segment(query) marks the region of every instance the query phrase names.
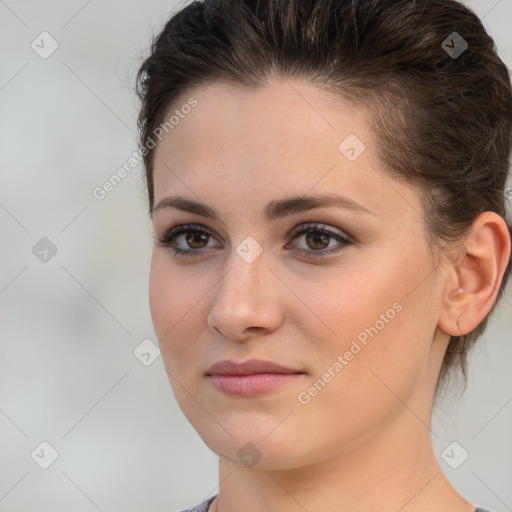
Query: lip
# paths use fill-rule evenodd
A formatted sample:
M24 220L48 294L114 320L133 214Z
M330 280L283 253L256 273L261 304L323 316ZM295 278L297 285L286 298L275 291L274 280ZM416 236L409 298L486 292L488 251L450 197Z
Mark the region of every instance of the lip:
M256 359L250 359L246 361L238 362L226 359L217 362L210 366L207 372L207 375L233 375L237 376L244 375L249 375L265 373L284 374L292 374L305 373L298 369L288 368L268 360Z
M255 359L242 362L237 362L230 360L222 360L212 365L209 369L207 375L215 387L220 391L229 395L246 397L262 395L282 387L294 381L305 374L299 370L286 367L270 361Z

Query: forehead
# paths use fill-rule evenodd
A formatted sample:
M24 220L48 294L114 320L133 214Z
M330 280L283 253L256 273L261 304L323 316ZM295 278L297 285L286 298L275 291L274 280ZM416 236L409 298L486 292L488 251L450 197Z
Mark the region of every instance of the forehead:
M189 89L173 101L167 116L179 110L193 97L198 105L186 116L195 119L194 127L196 131L201 124L210 137L218 133L225 137L229 128L239 128L242 123L247 129L256 128L261 130L260 137L278 127L288 127L289 131L281 133L282 137L289 133L297 136L299 132L330 129L333 133L341 129L350 121L351 125L356 125L361 135L367 138L371 134L362 134L367 131L364 110L341 96L336 96L305 81L285 79L272 79L265 85L250 89L226 82L215 81L206 86ZM174 132L182 131L187 124L183 117L179 131L175 126ZM201 136L202 132L196 132L197 136Z
M310 84L287 80L277 80L254 90L246 90L226 83L214 82L206 87L191 89L174 101L169 113L179 115L180 120L169 133L165 133L155 149L154 170L155 204L171 190L179 189L184 192L200 195L214 191L226 198L232 192L254 202L260 195L262 199L271 200L271 192L285 190L290 194L303 194L315 187L314 192L330 191L343 193L373 209L392 207L397 212L397 197L409 204L417 199L407 185L397 183L390 186L385 184L393 179L387 176L375 153L375 143L366 112L342 98L336 98ZM197 103L193 109L179 109L192 99Z
M336 104L338 109L333 111L333 100L324 92L308 84L287 80L275 80L254 90L243 89L224 82L214 82L205 87L198 87L187 91L174 101L164 119L174 118L173 128L163 135L163 139L156 145L154 162L157 169L165 162L180 169L197 164L204 169L236 167L246 169L257 163L261 170L269 164L268 159L272 159L272 163L284 170L283 159L296 166L298 159L308 163L317 158L320 151L333 163L341 156L338 145L350 133L365 141L367 147L373 145L370 141L371 135L365 124L361 110L340 99ZM194 108L184 108L191 100L196 103Z

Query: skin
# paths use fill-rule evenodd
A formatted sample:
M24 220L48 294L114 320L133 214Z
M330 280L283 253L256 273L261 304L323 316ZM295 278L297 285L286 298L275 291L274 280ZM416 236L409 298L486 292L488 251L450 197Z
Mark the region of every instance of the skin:
M304 82L277 79L254 91L246 91L218 82L188 92L172 105L171 112L193 96L199 104L157 144L154 167L155 205L167 196L178 195L207 204L219 213L220 221L168 207L156 210L153 216L154 235L159 237L178 224L197 223L213 234L190 245L183 234L174 241L179 248L203 251L199 257L174 256L172 249L155 244L150 273L149 294L152 319L172 389L183 412L209 448L219 456L219 494L210 511L289 512L331 510L344 511L473 512L475 507L457 493L444 475L432 449L430 422L435 385L450 335L469 332L485 317L495 300L511 247L504 220L489 211L478 217L457 258L435 258L428 244L419 190L389 177L376 157L376 145L365 112ZM261 357L306 373L282 388L257 397L232 397L217 390L206 375L210 364L225 358L240 360ZM349 198L373 212L367 213L329 206L297 212L269 223L262 214L267 202L291 196L334 192ZM304 405L297 398L325 373L364 329L372 326L397 302L402 308L323 389ZM318 253L342 245L330 236L323 245L304 234L291 238L292 228L312 221L356 241L339 252L316 257L300 254L300 249ZM367 147L355 161L348 160L337 147L350 134L355 134ZM250 235L264 251L250 264L235 249ZM250 468L236 453L250 441L261 458Z

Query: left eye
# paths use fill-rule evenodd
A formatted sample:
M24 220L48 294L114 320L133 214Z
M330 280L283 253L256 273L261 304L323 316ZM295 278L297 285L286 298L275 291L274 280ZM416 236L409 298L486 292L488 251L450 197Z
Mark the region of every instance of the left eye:
M307 256L311 256L315 257L338 252L345 249L347 246L352 244L352 242L348 237L317 224L302 225L299 230L292 233L292 236L294 240L305 235L304 240L306 244L307 248L299 248L298 252ZM337 240L338 244L332 245L328 250L324 250L330 246L329 243Z
M301 255L314 257L323 256L333 253L340 252L353 243L348 237L344 235L317 224L300 225L290 235L293 241L303 236L306 244L306 248L298 248L294 243L291 248L295 247L295 251ZM175 227L168 231L161 237L155 237L158 246L163 247L170 248L176 256L199 256L204 253L210 239L215 239L211 233L200 225L193 225L189 224ZM178 247L177 241L182 237L184 237L187 249ZM286 244L285 249L288 249L290 244ZM339 243L332 244L333 241Z

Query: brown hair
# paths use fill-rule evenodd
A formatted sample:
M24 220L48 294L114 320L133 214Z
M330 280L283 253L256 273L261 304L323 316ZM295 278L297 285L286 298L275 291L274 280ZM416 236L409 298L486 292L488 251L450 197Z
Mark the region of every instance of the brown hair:
M505 218L505 189L512 143L512 93L508 69L498 55L494 42L475 13L456 0L205 0L192 2L170 17L161 31L153 37L150 54L137 73L137 93L142 102L138 123L140 135L139 144L143 152L150 212L153 207L153 149L148 150L145 145L162 122L172 102L189 89L218 79L250 90L264 85L269 77L300 79L359 105L369 112L378 145L376 151L388 174L420 188L424 204L427 230L432 247L440 249L462 238L480 212L493 211ZM485 328L489 314L472 332L459 336L452 336L444 358L435 394L451 368L459 366L467 383L467 352ZM511 270L510 258L498 294L499 299Z

